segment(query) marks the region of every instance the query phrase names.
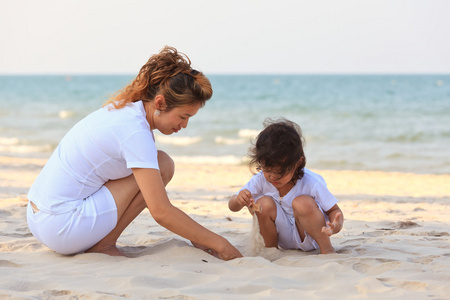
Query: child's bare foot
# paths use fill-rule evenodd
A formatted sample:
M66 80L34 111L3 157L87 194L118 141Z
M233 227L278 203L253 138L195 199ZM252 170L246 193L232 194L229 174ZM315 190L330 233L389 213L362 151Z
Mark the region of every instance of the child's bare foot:
M126 256L122 251L118 249L116 245L103 245L97 244L84 252L86 253L101 253L106 254L112 256Z
M320 250L321 254L335 254L336 252L334 248L332 246L331 248L321 249Z

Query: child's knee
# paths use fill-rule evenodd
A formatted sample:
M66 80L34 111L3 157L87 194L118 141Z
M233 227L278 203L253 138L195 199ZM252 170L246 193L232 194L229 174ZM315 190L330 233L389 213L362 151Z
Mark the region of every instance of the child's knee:
M261 205L261 212L257 213L258 217L267 217L276 218L277 207L274 201L271 197L265 196L264 196L257 200L257 203Z
M295 214L298 215L309 214L318 210L318 208L317 204L313 198L307 195L302 195L295 198L292 203L292 207L294 211Z

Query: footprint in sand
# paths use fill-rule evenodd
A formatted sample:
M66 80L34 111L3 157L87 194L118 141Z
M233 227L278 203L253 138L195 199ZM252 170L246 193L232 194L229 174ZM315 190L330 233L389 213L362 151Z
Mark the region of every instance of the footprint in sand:
M0 210L0 218L5 218L11 216L11 213L5 210Z
M4 267L15 268L21 267L21 265L17 264L7 260L0 260L0 268Z
M399 221L395 227L397 228L395 229L407 229L415 227L420 227L420 225L414 222L410 221Z
M414 263L427 264L428 264L434 261L435 258L440 258L440 256L438 255L428 255L430 256L416 257L410 258L407 260Z
M399 288L400 288L411 291L420 291L424 289L427 285L428 284L424 282L412 281L404 281L392 278L380 278L378 279L386 285L393 286Z
M352 265L352 267L354 270L367 275L373 275L377 276L386 272L399 268L401 264L401 262L393 260L381 259L362 259L358 262Z

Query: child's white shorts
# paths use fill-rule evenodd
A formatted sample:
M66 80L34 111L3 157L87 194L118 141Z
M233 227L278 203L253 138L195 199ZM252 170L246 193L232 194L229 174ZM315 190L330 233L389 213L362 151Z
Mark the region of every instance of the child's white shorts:
M278 234L278 243L281 248L286 249L299 249L305 251L309 251L319 249L319 247L315 240L309 235L305 231L305 237L303 243L299 233L295 224L295 217L287 215L278 202L274 200L276 204L277 208L277 215L275 223Z
M61 214L50 214L42 211L34 212L30 203L28 203L27 212L27 219L30 230L35 237L42 243L56 252L61 254L68 255L82 252L90 248L102 239L115 228L117 221L117 208L113 197L108 189L104 186L92 195L84 199L79 207L73 211Z

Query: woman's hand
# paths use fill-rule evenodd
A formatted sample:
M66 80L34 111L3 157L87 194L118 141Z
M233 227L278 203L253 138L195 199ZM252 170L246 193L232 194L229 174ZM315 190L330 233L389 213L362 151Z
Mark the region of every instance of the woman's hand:
M225 239L224 240L224 248L220 250L216 250L213 255L219 258L219 259L226 260L226 261L241 257L242 257L242 254L230 243Z
M191 241L194 247L195 247L202 250L211 255L223 260L230 260L235 258L242 257L242 254L233 246L227 241L225 239L225 250L221 250L221 252L218 252L212 249L195 242Z
M185 213L171 204L167 196L159 171L155 169L145 169L133 168L133 173L149 210L156 222L169 230L187 239L193 241L194 246L201 246L214 251L212 254L222 259L227 260L242 256L238 250L234 247L224 238L210 231L196 222Z
M219 258L217 253L213 250L205 246L204 246L201 244L191 241L191 242L194 247L199 249L205 252L218 258Z

